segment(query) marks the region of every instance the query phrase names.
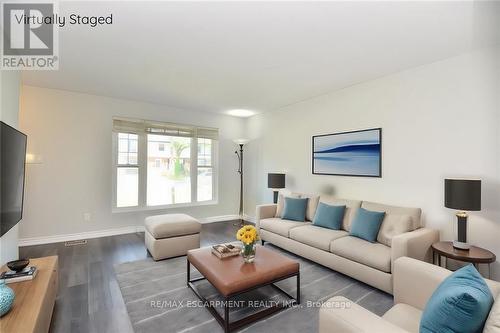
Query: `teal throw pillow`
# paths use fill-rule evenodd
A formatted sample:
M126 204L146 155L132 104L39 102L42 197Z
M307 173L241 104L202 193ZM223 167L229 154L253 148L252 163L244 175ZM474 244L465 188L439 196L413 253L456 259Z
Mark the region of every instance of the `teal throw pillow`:
M485 281L472 264L470 264L456 271L445 279L436 289L427 303L422 315L420 325L420 333L471 333L482 332L484 324L488 316L494 301L490 290Z
M379 212L367 210L363 208L358 208L357 212L351 225L350 235L366 240L372 243L376 241L378 233L385 215L385 212Z
M313 225L331 229L335 230L339 230L341 229L346 207L347 206L338 206L330 205L320 202L316 211L313 221Z
M304 222L305 220L306 212L307 208L308 198L299 198L285 197L284 206L282 217L284 219Z

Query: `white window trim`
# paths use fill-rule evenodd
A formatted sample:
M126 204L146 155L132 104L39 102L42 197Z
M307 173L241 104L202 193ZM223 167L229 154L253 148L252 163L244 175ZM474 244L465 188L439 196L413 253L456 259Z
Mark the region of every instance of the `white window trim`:
M178 208L214 205L218 204L218 167L219 163L218 158L218 140L212 140L212 200L202 201L197 201L197 184L198 160L197 156L198 150L197 138L191 138L191 146L195 148L190 150L191 154L191 167L190 171L191 183L191 203L183 203L152 206L147 206L147 134L141 133L132 133L138 135L138 158L139 182L138 205L129 207L117 207L117 187L118 149L118 133L112 131L112 205L111 209L112 213L121 213L145 211L155 211Z

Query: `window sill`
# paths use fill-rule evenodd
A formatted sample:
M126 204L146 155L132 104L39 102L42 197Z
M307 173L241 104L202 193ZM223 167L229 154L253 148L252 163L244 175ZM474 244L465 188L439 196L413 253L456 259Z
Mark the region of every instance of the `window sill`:
M166 205L153 206L133 207L125 207L121 208L113 207L112 209L112 213L127 213L145 211L155 211L172 209L190 207L206 206L213 205L217 205L219 200L210 200L212 201L207 201L191 203L185 203Z

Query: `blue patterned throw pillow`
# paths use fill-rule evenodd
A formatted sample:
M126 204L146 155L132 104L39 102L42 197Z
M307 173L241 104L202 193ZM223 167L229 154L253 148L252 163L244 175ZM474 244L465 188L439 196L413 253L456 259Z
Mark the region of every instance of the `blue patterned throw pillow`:
M471 263L450 275L439 285L427 303L422 315L420 326L420 333L472 333L481 332L494 301L490 290L485 281Z

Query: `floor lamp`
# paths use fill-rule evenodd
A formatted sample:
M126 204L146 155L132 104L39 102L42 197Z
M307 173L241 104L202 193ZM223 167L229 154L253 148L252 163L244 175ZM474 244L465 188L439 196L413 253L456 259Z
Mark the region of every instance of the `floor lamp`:
M238 158L239 164L237 172L239 173L240 177L240 193L239 200L240 198L239 205L239 214L240 222L233 225L238 226L242 226L244 225L243 214L243 146L249 142L249 140L245 139L238 139L234 140L234 142L239 145L239 151L235 151L235 155L236 154Z

